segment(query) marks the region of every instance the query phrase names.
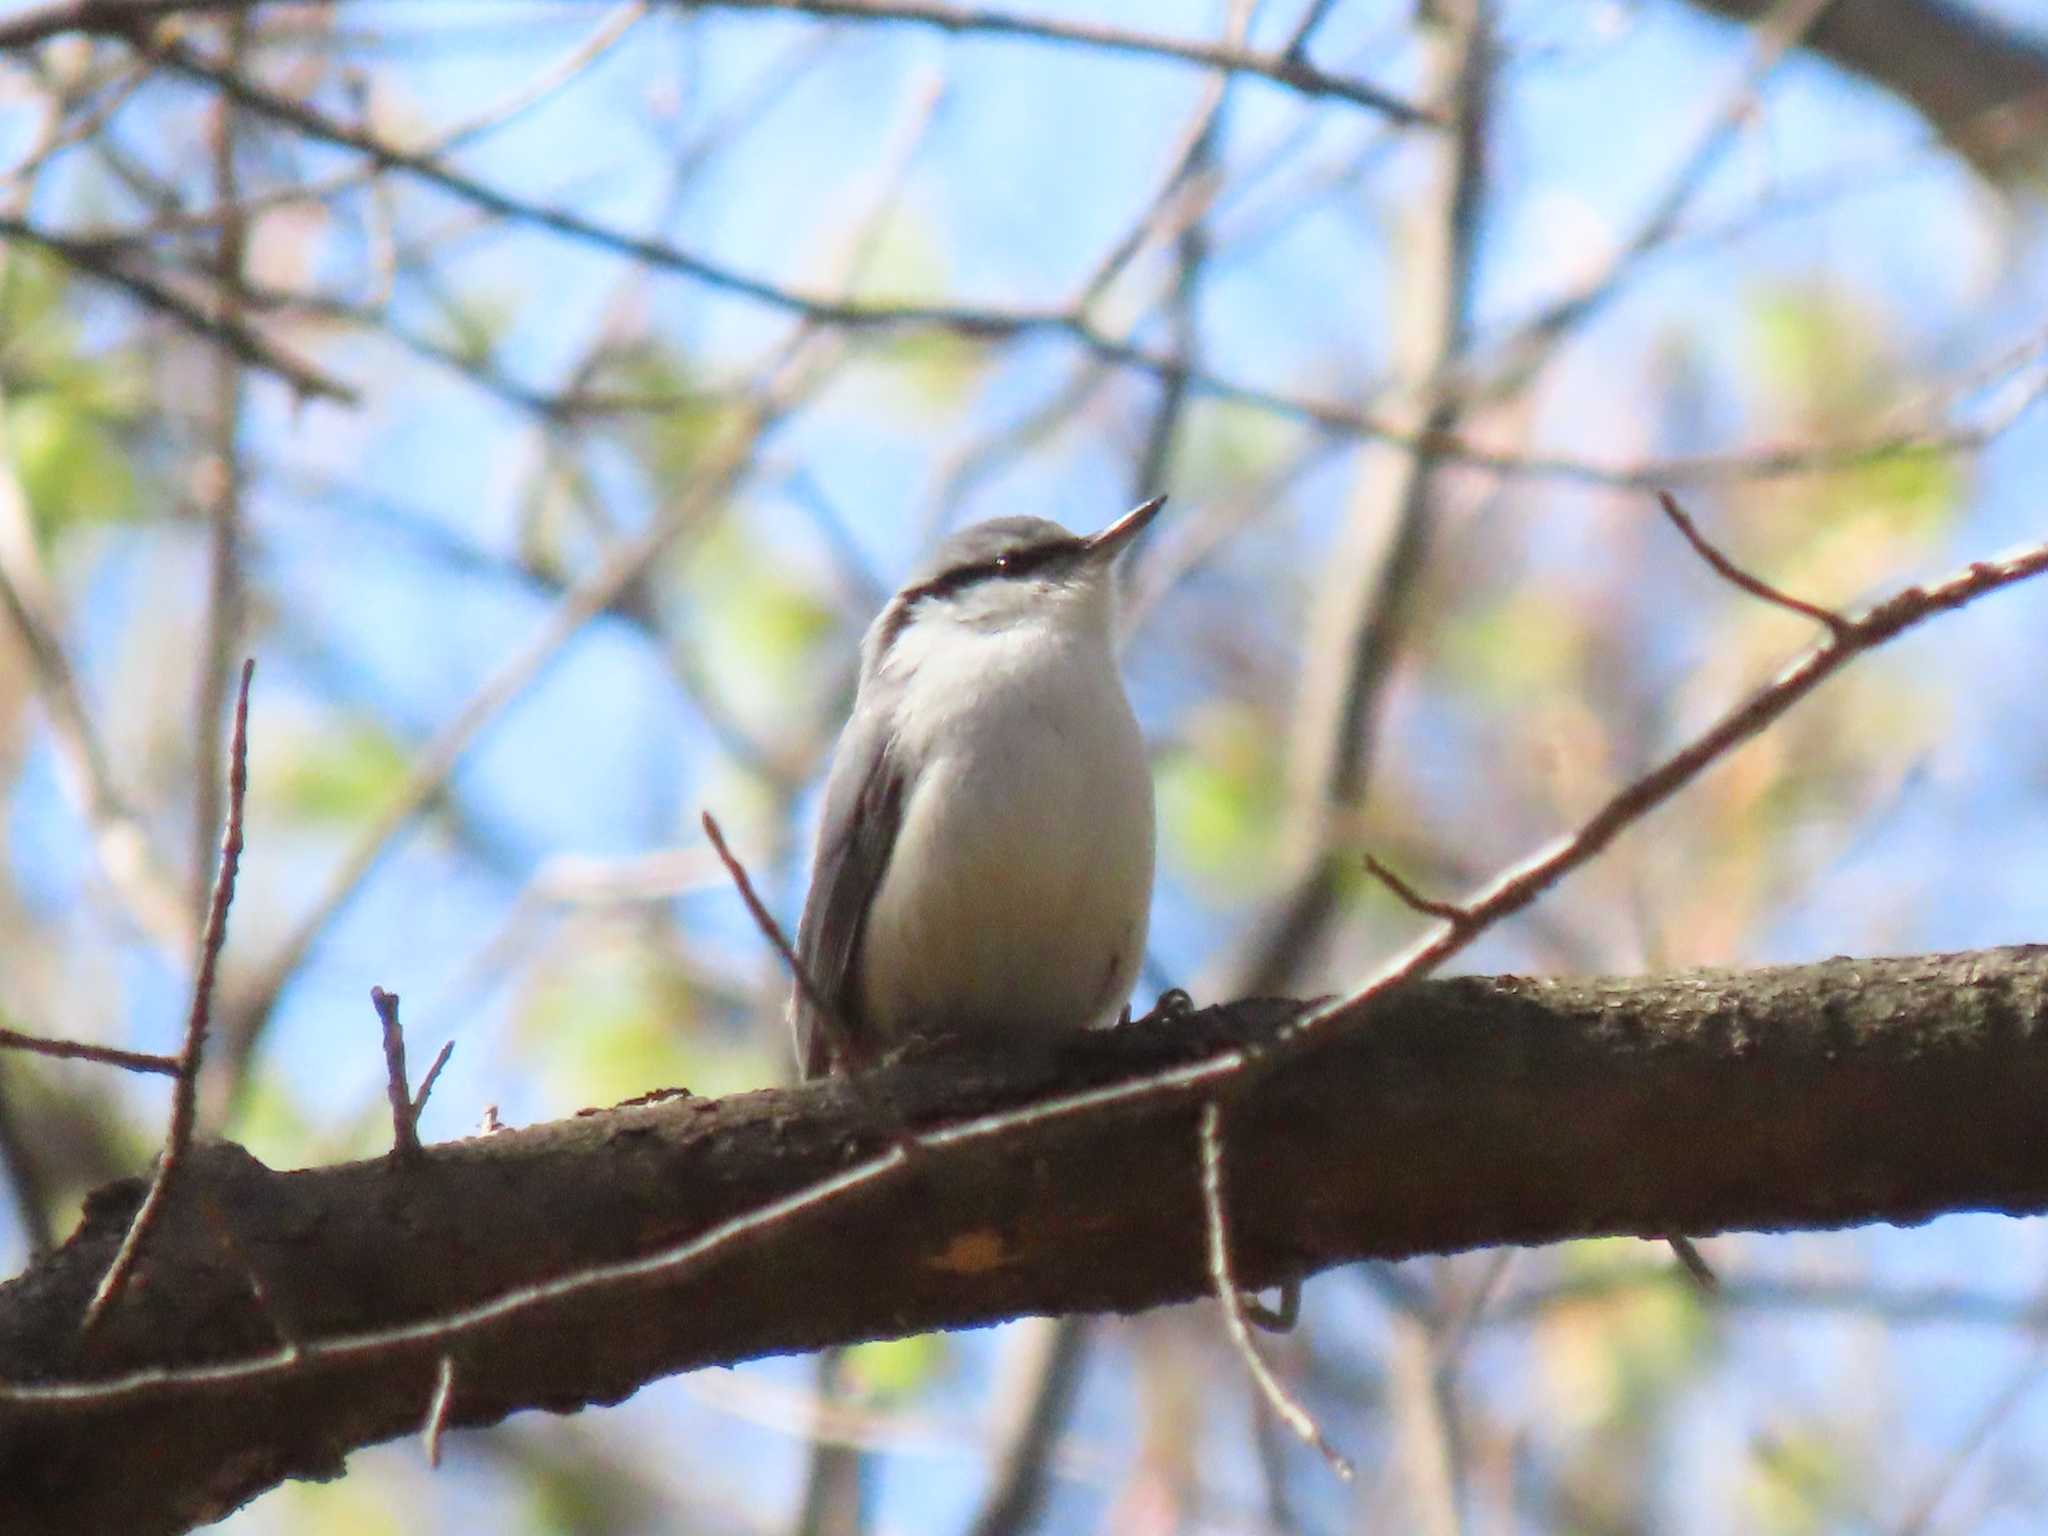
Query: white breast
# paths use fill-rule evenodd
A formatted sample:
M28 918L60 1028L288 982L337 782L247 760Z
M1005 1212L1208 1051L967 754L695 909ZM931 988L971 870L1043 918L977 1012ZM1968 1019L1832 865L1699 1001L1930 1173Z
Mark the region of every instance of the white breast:
M1145 945L1154 856L1154 814L1149 766L1107 642L1107 624L1076 624L1022 624L991 631L947 623L915 623L896 643L911 683L903 701L898 745L915 769L890 862L870 910L860 955L864 1013L879 1037L893 1041L914 1033L1051 1035L1112 1021L1131 993Z

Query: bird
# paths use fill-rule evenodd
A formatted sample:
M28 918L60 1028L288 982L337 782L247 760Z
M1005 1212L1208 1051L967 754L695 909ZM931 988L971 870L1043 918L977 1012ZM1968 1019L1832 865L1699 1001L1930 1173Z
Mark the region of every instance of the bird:
M1147 938L1155 856L1153 784L1142 736L1117 668L1115 640L1117 564L1165 503L1159 496L1085 537L1041 517L1009 516L976 523L944 539L879 612L864 635L855 701L834 749L797 945L797 976L789 1013L803 1077L864 1069L904 1046L939 1038L984 1047L1042 1044L1119 1019L1135 985Z

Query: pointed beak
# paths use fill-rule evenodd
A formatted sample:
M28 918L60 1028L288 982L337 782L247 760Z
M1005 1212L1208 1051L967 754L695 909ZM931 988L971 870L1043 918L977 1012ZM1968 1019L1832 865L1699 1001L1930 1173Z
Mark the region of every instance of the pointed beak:
M1167 497L1159 496L1148 500L1084 541L1085 551L1091 560L1106 563L1114 560L1151 522L1164 505Z

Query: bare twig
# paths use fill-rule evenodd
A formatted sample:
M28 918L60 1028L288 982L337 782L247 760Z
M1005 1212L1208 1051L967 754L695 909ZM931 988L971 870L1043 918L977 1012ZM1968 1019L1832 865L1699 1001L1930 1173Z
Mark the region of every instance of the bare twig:
M452 1355L442 1355L437 1370L436 1384L430 1400L422 1432L424 1449L430 1467L438 1469L441 1463L442 1439L451 1402L456 1373Z
M1719 1278L1699 1249L1690 1238L1682 1235L1669 1235L1665 1240L1684 1271L1701 1292L1711 1295L1718 1294L1721 1288Z
M1004 35L1054 44L1079 44L1103 50L1172 59L1231 72L1257 75L1308 96L1341 99L1410 126L1435 122L1434 114L1359 80L1327 74L1296 54L1260 54L1233 43L1172 38L1089 21L1061 21L926 0L698 0L726 8L795 11L828 17L907 22L949 31Z
M161 1212L174 1176L190 1145L196 1123L197 1079L210 1020L215 979L243 845L243 810L247 784L247 737L248 701L254 661L243 661L230 744L229 793L219 866L200 944L200 953L185 1034L175 1076L169 1128L153 1180L86 1312L83 1327L88 1332L94 1329L131 1274L142 1245Z
M1299 1323L1302 1294L1301 1281L1291 1278L1280 1283L1277 1307L1269 1307L1255 1294L1247 1292L1241 1298L1247 1320L1264 1331L1279 1334L1292 1333Z
M1184 360L1109 333L1070 306L871 302L787 287L698 256L657 238L631 235L554 206L537 204L453 170L433 155L401 146L229 70L219 62L174 41L159 44L164 64L228 94L247 108L313 138L367 156L383 167L403 171L494 217L525 223L658 270L671 272L823 325L852 329L935 328L986 341L1062 335L1104 361L1164 380L1183 374L1189 391L1310 423L1329 431L1380 441L1499 473L1632 489L1719 478L1773 478L1823 472L1921 449L1973 450L1996 436L2002 425L1901 430L1856 443L1770 445L1749 451L1633 465L1604 465L1572 458L1500 451L1467 441L1442 424L1382 418L1348 405L1272 391L1187 367ZM93 241L94 252L120 242L120 235Z
M1659 491L1658 501L1666 515L1702 559L1720 576L1741 590L1766 602L1819 622L1839 640L1849 628L1848 621L1836 612L1790 595L1738 567L1699 531L1693 521L1669 491Z
M451 1038L443 1044L430 1065L412 1099L411 1113L415 1123L425 1107L441 1072L451 1057L456 1042Z
M1164 59L1259 76L1307 97L1341 100L1410 126L1431 123L1432 114L1364 81L1328 73L1307 62L1299 53L1265 54L1238 46L1183 39L1094 22L1053 20L925 0L691 0L700 7L793 12L834 19L911 23L953 32L1004 35L1056 45L1080 45L1107 51ZM157 18L193 11L245 10L254 0L50 0L0 23L0 52L23 48L70 31L97 31L128 35Z
M127 1050L83 1042L43 1038L0 1026L0 1048L16 1049L53 1058L85 1060L137 1072L176 1076L180 1070L180 1058L160 1054Z
M387 1094L393 1121L393 1160L402 1163L414 1162L420 1157L422 1150L417 1131L416 1112L407 1077L404 1040L399 1017L399 995L373 985L370 995L381 1026L382 1045L387 1071Z
M1894 1536L1919 1536L1930 1528L1935 1514L1968 1465L2041 1383L2048 1370L2048 1342L2037 1341L2000 1389L1987 1400L1929 1481L1908 1504L1906 1513L1893 1528Z
M167 316L185 328L220 345L247 364L278 376L301 395L352 404L358 399L354 389L311 364L289 354L230 314L213 315L200 305L149 276L126 268L97 244L40 229L15 216L0 213L0 236L40 247L91 278L124 291L144 305Z
M213 357L212 441L203 496L207 531L207 588L198 665L197 718L200 723L194 774L193 851L190 876L193 911L203 913L207 899L208 860L220 821L221 782L218 725L225 708L232 655L242 623L241 525L243 513L243 472L239 443L244 391L242 361L229 349L219 349ZM247 237L247 215L241 211L236 146L239 109L225 97L215 104L213 132L213 175L216 200L224 212L215 238L216 314L222 326L242 325L242 288ZM248 16L239 13L228 21L228 63L239 71L247 55Z
M1753 48L1718 106L1687 149L1653 205L1630 237L1619 245L1600 270L1569 293L1555 299L1517 328L1500 349L1501 358L1476 392L1494 400L1526 388L1559 343L1581 327L1618 294L1641 267L1643 258L1670 239L1683 215L1721 163L1741 126L1754 114L1758 92L1788 53L1801 42L1833 0L1775 0L1768 15L1757 23Z
M1425 897L1374 855L1366 852L1363 859L1367 870L1385 886L1398 900L1419 914L1455 924L1470 921L1469 914L1457 904Z
M1353 1464L1328 1442L1310 1412L1281 1383L1257 1351L1231 1267L1222 1169L1221 1108L1213 1099L1202 1106L1199 1136L1199 1162L1207 1241L1208 1265L1213 1291L1223 1310L1227 1333L1261 1395L1276 1416L1326 1460L1339 1478L1349 1483L1355 1475Z
M796 950L756 892L745 869L729 849L716 818L707 810L700 814L701 823L718 856L730 876L758 929L784 961L798 989L831 1030L835 1050L844 1061L852 1040L836 1009L808 972Z

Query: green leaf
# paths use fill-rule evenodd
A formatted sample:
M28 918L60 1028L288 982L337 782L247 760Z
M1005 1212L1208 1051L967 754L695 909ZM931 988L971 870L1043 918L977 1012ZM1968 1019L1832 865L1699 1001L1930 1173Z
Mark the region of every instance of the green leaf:
M1156 767L1155 780L1163 829L1179 860L1193 878L1240 892L1250 871L1265 870L1271 863L1283 797L1276 733L1246 705L1212 705L1197 713L1187 725L1187 749L1166 757Z
M335 729L290 737L279 750L283 761L269 769L274 804L305 821L355 826L388 800L410 769L405 746L377 724L363 719Z
M786 561L764 546L747 526L727 521L702 543L690 564L685 615L707 674L719 680L719 693L734 714L756 726L768 727L780 722L790 700L802 697L820 643L838 631L839 621L808 583L793 577Z
M895 1340L874 1341L854 1346L845 1353L846 1366L858 1392L871 1400L903 1399L928 1386L950 1358L947 1343L941 1335L928 1333Z
M51 548L64 533L78 527L132 520L138 509L137 483L126 451L100 418L69 391L39 393L8 401L5 422L9 451L29 505L38 544Z

